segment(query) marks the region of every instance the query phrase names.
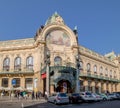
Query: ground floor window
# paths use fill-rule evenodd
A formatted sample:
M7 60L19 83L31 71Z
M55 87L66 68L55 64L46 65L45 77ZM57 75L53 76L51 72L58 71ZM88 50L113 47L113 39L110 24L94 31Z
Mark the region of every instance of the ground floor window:
M29 90L33 90L33 78L25 78L25 88Z
M8 78L3 78L2 81L2 87L8 87Z
M16 82L15 86L14 84L13 87L17 88L15 87L20 87L20 78L14 78L14 79Z

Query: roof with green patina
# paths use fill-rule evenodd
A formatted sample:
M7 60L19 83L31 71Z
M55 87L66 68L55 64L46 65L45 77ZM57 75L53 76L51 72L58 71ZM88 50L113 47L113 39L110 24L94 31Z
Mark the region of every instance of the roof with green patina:
M59 22L64 24L64 21L62 17L56 12L50 17L49 17L45 24L46 25Z

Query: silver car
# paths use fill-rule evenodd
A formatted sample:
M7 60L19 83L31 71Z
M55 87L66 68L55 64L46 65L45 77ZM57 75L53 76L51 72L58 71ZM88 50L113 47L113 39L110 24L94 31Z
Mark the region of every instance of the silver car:
M82 100L86 102L95 101L95 99L90 92L81 92L80 94L82 98Z
M68 104L69 102L69 98L66 93L53 93L52 95L48 97L48 102L51 102L55 104L66 104L64 103Z

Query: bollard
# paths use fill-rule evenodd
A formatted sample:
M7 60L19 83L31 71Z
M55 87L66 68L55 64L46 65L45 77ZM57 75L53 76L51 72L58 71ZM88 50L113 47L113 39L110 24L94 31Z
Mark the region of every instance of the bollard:
M23 102L21 105L21 108L24 108Z

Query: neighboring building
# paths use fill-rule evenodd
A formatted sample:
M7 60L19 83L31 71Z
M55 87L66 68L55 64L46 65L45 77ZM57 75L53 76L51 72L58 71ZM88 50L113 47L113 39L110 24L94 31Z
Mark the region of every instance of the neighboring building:
M40 27L36 33L35 37L33 38L22 39L18 40L0 41L0 89L3 90L3 89L7 91L12 90L26 90L31 91L33 90L38 91L38 90L44 93L46 89L46 59L47 53L49 50L50 54L50 62L48 61L50 65L49 69L50 75L50 93L58 91L65 92L73 92L75 91L76 83L76 58L75 58L78 54L80 57L80 69L79 67L80 72L79 76L80 84L80 90L82 91L103 92L110 91L108 92L120 91L120 85L119 87L120 77L120 56L116 56L113 52L104 56L101 55L82 46L78 46L77 33L77 31L73 30L70 29L64 22L64 21L61 16L56 13L54 13L47 21L45 25Z

